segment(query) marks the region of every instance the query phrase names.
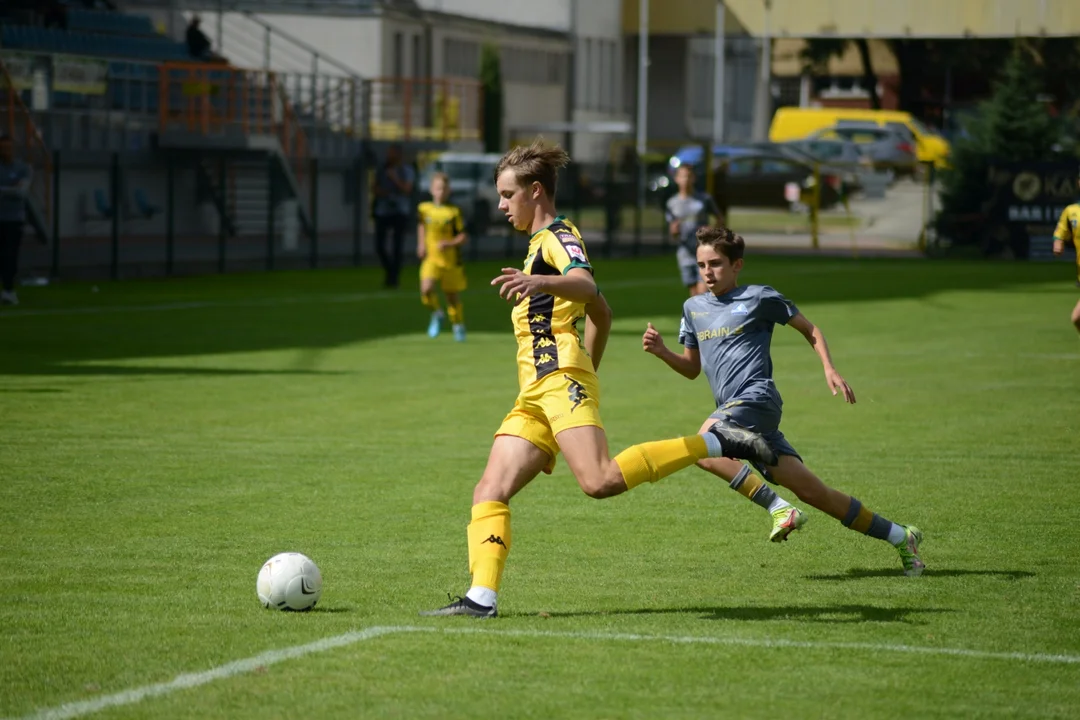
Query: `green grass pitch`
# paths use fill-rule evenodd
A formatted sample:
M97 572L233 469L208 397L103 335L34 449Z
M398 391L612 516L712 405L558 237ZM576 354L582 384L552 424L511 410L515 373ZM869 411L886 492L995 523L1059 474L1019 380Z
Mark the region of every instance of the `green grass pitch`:
M829 395L814 352L796 332L778 327L773 347L788 437L821 476L885 516L924 529L925 576L905 579L894 551L811 509L809 525L781 547L767 543L768 515L696 468L606 502L585 498L562 463L514 499L514 541L495 622L416 617L467 587L465 531L473 486L483 469L493 432L517 393L509 310L487 285L499 263L473 264L467 301L468 343L425 337L426 317L413 288L383 292L372 269L268 274L26 288L22 307L0 311L0 716L77 716L106 705L94 718L343 718L1076 717L1080 707L1080 539L1076 489L1080 474L1080 340L1067 319L1078 294L1062 265L750 257L742 280L777 286L826 332L839 369L858 393L854 408ZM640 350L640 334L651 320L673 346L683 295L672 258L598 262L598 280L616 315L602 374L602 409L612 447L694 432L712 408L704 378L689 383ZM316 560L326 580L320 607L306 615L265 611L255 599L255 577L263 560L284 549L302 551ZM227 663L339 637L301 657L266 655L245 667ZM220 678L146 691L146 687L223 666ZM391 628L382 635L338 637L374 627Z

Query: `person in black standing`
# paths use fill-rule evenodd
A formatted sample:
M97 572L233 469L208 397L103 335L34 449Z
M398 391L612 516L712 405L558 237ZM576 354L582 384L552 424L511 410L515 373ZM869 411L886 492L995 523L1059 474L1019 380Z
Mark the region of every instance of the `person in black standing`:
M385 287L398 287L404 240L412 205L412 194L415 182L415 173L412 167L404 163L401 147L396 144L388 147L386 159L377 172L375 177L373 214L375 223L376 251L385 273Z
M193 15L187 28L185 37L190 57L197 59L205 59L210 57L211 42L205 33L200 29L201 19L198 15Z
M7 134L0 134L0 286L0 304L17 305L19 300L13 288L18 264L18 256L26 213L25 204L32 176L30 168L24 163L15 158L13 140Z

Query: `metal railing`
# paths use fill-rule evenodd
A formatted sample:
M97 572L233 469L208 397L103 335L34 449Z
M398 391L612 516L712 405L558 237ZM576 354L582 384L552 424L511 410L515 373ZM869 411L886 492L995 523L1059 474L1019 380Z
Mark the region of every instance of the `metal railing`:
M25 160L35 172L30 187L31 200L42 209L45 222L49 225L52 212L52 155L36 125L32 114L23 101L20 91L13 81L3 60L0 58L0 94L3 98L3 126L15 142L16 152L25 152Z
M379 140L434 140L439 141L478 140L482 138L482 87L477 80L453 78L377 78L367 82L369 97L370 116L366 136Z
M281 29L250 11L245 10L231 16L229 23L223 23L222 30L223 35L220 51L237 63L261 67L265 70L296 72L305 72L309 69L313 76L330 71L349 78L359 79L356 69L326 54L317 48Z
M159 131L163 133L171 130L180 129L206 136L234 134L269 134L278 138L283 153L300 173L309 155L304 130L288 96L283 81L274 73L261 70L244 70L223 66L164 63L159 66Z

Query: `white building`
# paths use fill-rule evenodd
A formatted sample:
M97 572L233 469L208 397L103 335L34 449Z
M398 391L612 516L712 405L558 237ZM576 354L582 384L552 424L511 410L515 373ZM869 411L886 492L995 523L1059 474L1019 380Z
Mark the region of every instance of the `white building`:
M349 75L386 80L378 84L389 88L395 79L406 78L415 89L431 78L478 79L481 47L490 42L500 49L504 109L503 132L508 142L554 124L628 121L623 83L622 0L382 0L243 0L223 3L230 10L219 14L217 0L130 0L125 8L150 13L177 38L182 36L189 17L197 12L215 47L234 64L285 73ZM553 131L556 138L572 144L575 156L585 161L606 159L611 135L578 132L573 138Z

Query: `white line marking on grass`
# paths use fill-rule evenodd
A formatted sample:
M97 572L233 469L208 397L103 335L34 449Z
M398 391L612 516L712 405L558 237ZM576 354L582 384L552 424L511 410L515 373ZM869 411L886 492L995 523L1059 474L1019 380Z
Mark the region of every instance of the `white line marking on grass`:
M782 639L711 636L675 636L593 632L509 630L474 628L447 628L443 633L494 635L539 638L548 637L552 638L640 642L649 641L677 644L702 644L773 648L840 649L963 657L972 659L1005 660L1040 663L1065 664L1080 664L1080 656L1073 655L983 651L958 648L849 642L805 641Z
M225 664L209 670L179 675L171 681L144 686L90 700L74 702L42 710L26 717L26 720L62 720L92 714L108 708L134 704L146 699L200 686L218 680L250 672L260 668L303 656L349 645L392 633L433 630L429 628L401 626L380 627L376 626L327 638L307 644L269 651L244 659Z
M89 700L68 703L25 716L23 720L63 720L92 714L108 708L135 704L147 699L197 687L215 681L254 671L258 668L396 633L428 632L446 635L466 635L624 642L661 642L673 644L695 644L780 649L790 648L859 650L877 653L885 652L954 657L982 660L997 660L1055 664L1080 664L1080 655L981 651L956 648L849 642L805 641L782 639L711 636L684 636L594 632L495 629L488 627L464 627L448 628L405 626L378 626L326 638L307 644L269 651L205 671L180 675L168 682L149 685Z

